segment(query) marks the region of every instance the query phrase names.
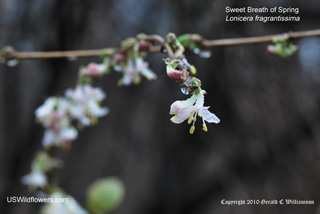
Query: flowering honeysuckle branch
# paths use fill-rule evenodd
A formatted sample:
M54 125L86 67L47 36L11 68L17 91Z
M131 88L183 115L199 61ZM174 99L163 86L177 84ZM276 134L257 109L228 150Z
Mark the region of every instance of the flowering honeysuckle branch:
M181 89L183 93L193 95L186 101L177 101L171 107L170 113L176 116L171 120L175 123L180 123L185 120L185 114L189 117L188 123L193 123L189 133L193 134L197 115L203 118L203 130L207 132L207 127L205 121L219 123L217 117L208 111L208 107L203 107L205 91L201 89L201 81L194 77L191 77L189 73L195 74L195 67L189 64L184 55L185 48L174 34L170 33L164 39L158 35L148 36L141 33L134 38L129 38L123 41L120 49L116 52L111 49L105 49L101 55L103 59L102 64L92 63L79 69L79 76L77 84L75 88L66 90L65 96L55 97L48 98L35 112L37 121L41 123L45 129L45 131L42 141L45 150L40 159L38 154L32 164L31 173L22 178L22 182L27 185L33 190L39 189L52 197L56 194L66 194L56 186L53 174L54 170L61 165L55 164L60 162L56 157L56 148L60 148L67 151L71 148L71 144L78 136L78 131L87 126L97 124L97 118L107 115L109 110L105 107L100 107L100 102L105 98L105 94L98 88L93 88L91 85L95 80L110 72L110 68L123 73L123 77L118 82L119 85L127 85L140 82L140 75L145 76L148 80L156 79L156 75L148 67L148 63L144 62L143 58L149 53L155 43L159 43L164 51L170 58L164 61L167 63L167 74L181 85ZM70 207L59 207L48 204L43 208L42 212L49 214L56 209L62 212L69 212L88 213L76 202ZM171 74L169 67L180 73L180 78ZM75 201L71 196L67 196L73 201ZM78 126L74 126L75 121Z
M320 36L320 30L308 31L267 36L235 39L213 40L206 40L196 34L187 34L177 37L171 32L164 38L158 35L150 35L140 34L135 37L124 40L119 48L109 48L98 50L74 51L46 52L18 52L9 46L0 51L0 60L9 61L20 59L50 58L99 56L103 58L103 63L91 63L79 69L79 77L75 88L66 90L64 96L49 97L35 112L37 121L42 124L45 130L42 142L45 150L36 154L31 166L31 172L22 178L22 183L28 185L31 190L41 190L52 198L65 196L69 198L71 202L63 207L58 204L46 204L42 210L42 214L65 213L77 213L84 214L89 213L80 206L72 196L68 195L55 184L54 177L54 170L62 166L62 162L58 159L56 153L58 148L68 151L71 147L72 142L79 136L79 131L88 126L95 125L100 117L106 116L110 110L106 107L102 107L101 103L106 97L105 93L99 88L91 86L94 81L109 73L112 69L123 74L118 82L119 86L125 85L138 84L143 76L150 80L155 80L158 76L149 69L149 64L143 60L149 54L155 52L163 52L169 57L163 60L166 64L166 72L168 76L179 84L182 93L191 96L187 99L173 102L168 113L172 115L171 122L178 124L186 121L191 125L190 134L194 134L197 117L202 119L202 128L206 133L208 129L206 123L219 123L220 119L208 110L209 106L204 106L204 99L207 92L203 90L201 81L192 75L196 75L196 68L187 61L184 50L189 49L203 57L210 57L210 52L213 47L273 42L275 44L269 47L269 52L285 57L296 51L296 46L291 43L292 39L314 36ZM93 205L90 209L95 210Z
M262 43L268 43L272 42L274 38L278 36L287 35L292 39L299 39L307 37L316 37L320 36L320 28L315 30L304 31L298 32L291 32L264 36L260 36L244 38L221 39L213 40L209 40L203 39L201 35L195 34L185 34L189 37L196 43L205 48L209 48L229 46L248 45ZM59 51L35 52L23 52L14 50L12 47L5 47L0 52L0 56L3 60L26 59L56 58L84 57L98 57L102 55L105 51L114 53L126 51L125 49L117 48L112 48L92 50ZM149 51L150 53L157 52L162 52L162 46L151 46ZM152 35L150 40L154 39L153 37L155 36L158 41L163 41L162 37L157 35Z

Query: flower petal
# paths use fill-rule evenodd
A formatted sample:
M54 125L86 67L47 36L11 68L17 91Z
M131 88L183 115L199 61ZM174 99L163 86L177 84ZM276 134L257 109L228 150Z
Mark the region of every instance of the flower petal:
M84 117L79 118L80 123L84 126L89 126L91 121L90 120L87 116L82 116Z
M220 121L220 120L215 114L211 113L208 109L210 107L204 107L201 113L202 113L203 119L209 123L219 123Z
M46 129L43 137L42 142L45 147L48 146L57 145L59 140L59 136L52 130L50 129Z
M185 108L189 108L189 107L193 106L193 105L196 101L198 96L194 95L192 96L186 100L181 101L181 100L176 101L171 105L170 110L170 114L174 114L179 112L181 110Z
M139 72L149 80L153 80L157 79L157 75L150 69L148 68L146 68L142 70Z
M191 116L195 109L193 105L192 107L186 108L177 113L176 117L172 120L172 122L177 124L181 123L186 120Z
M61 137L61 141L64 142L70 142L76 139L78 135L78 133L77 129L76 129L72 127L69 128L64 130L63 130L60 137Z
M98 105L94 100L90 100L88 103L88 111L89 111L91 115L98 117L106 116L105 115L109 112L108 108L104 107L103 108Z
M21 182L25 185L29 185L37 187L42 187L46 185L47 181L47 180L44 174L38 170L32 170L31 173L22 177Z

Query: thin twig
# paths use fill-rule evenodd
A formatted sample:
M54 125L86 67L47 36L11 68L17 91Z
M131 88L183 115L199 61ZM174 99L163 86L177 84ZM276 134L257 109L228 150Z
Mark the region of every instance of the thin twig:
M65 51L58 51L38 52L20 52L16 51L11 54L9 54L9 57L3 56L0 55L0 57L11 60L12 59L31 59L52 58L62 58L83 57L93 57L100 56L104 53L102 52L106 49L99 49L95 50L85 50ZM151 47L150 52L159 52L161 51L161 47L159 46L155 46ZM109 50L116 52L122 52L121 49L117 48L109 48Z
M210 48L221 46L228 46L245 45L261 43L267 43L272 42L273 38L279 36L283 36L288 35L286 36L290 39L298 39L308 37L313 37L320 36L320 29L316 30L315 30L296 32L292 32L280 34L271 35L255 37L241 38L230 39L212 40L204 40L200 43L205 47Z
M197 38L201 38L199 41L195 41L204 47L209 48L227 46L247 45L251 44L266 43L272 42L273 38L277 36L282 36L286 35L291 39L298 39L308 37L313 37L320 36L320 29L315 30L296 32L291 32L280 34L253 37L243 38L224 39L212 40L205 40L197 35ZM62 51L36 52L23 52L15 51L11 48L4 48L0 53L0 57L6 60L19 59L30 59L53 58L59 58L82 57L90 57L101 56L105 49L89 50ZM171 48L165 41L161 36L155 35L147 36L147 40L157 42L162 46L152 46L149 52L161 52L163 46L170 58L174 55ZM126 50L119 48L109 48L107 49L115 53L118 52L122 53Z

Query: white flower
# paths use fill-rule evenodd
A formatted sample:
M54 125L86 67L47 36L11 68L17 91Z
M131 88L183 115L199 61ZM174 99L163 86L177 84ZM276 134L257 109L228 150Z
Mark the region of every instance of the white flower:
M30 173L29 174L22 177L21 181L24 185L28 185L33 188L39 187L43 187L47 184L47 180L46 177L43 172L42 172L38 169L36 167L32 167L32 169Z
M83 208L79 205L79 204L72 196L68 195L67 194L68 201L64 202L57 202L60 200L67 197L63 195L63 194L57 192L50 195L53 200L53 202L50 202L45 205L44 206L41 211L41 214L88 214L88 212Z
M70 143L77 138L78 133L76 129L70 124L70 120L67 114L70 104L67 100L63 98L52 97L47 99L43 105L38 108L35 112L37 118L43 125L46 129L42 142L44 146L65 146Z
M140 83L141 79L140 74L144 76L149 80L153 80L157 78L157 75L149 69L148 64L147 62L143 61L143 59L142 58L139 58L135 59L130 59L127 66L125 68L124 67L122 71L124 75L123 76L120 80L118 84L121 85L125 85L125 86L129 85L133 83L136 84Z
M78 130L71 126L70 127L66 127L62 129L46 129L45 132L42 142L45 147L50 146L64 146L67 144L69 144L76 139L78 135Z
M66 97L70 99L71 104L70 108L70 112L71 116L79 121L82 125L87 126L91 124L96 122L98 117L105 116L109 112L108 108L100 106L100 102L106 97L105 93L99 88L93 88L87 84L85 85L78 85L75 90L69 89L66 92Z
M59 120L67 115L66 114L66 113L69 103L66 99L63 98L51 97L46 100L44 104L37 108L35 112L36 117L45 127L49 128L49 127L53 128L55 126L60 125L62 124L58 124Z
M204 94L207 93L203 90L201 90L198 94L194 94L188 99L184 101L175 101L171 106L170 110L170 114L174 114L175 116L171 118L171 121L178 124L183 122L183 121L187 120L190 125L192 121L193 122L192 126L190 129L190 134L194 134L193 133L195 129L195 123L197 116L202 117L203 126L203 130L207 132L207 127L205 121L209 123L219 123L220 119L214 114L209 111L207 107L203 106L204 104Z

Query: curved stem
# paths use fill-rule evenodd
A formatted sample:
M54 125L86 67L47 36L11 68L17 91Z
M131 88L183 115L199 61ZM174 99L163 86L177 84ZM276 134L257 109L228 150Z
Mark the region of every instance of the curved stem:
M167 50L168 56L173 58L174 56L173 50L172 49L162 37L158 35L151 35L147 37L147 40L151 41L152 43L152 41L157 42L160 44L161 44L162 47L165 48L166 52Z

